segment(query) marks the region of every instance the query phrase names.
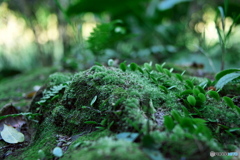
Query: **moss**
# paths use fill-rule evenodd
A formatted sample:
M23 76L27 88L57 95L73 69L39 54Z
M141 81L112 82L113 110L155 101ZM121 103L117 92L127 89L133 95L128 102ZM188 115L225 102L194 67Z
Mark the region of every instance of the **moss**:
M171 73L167 74L154 71L142 69L144 71L131 71L127 69L124 73L121 69L101 66L94 66L88 70L77 73L73 77L65 74L58 73L51 75L47 83L46 92L69 81L69 83L55 94L60 95L55 99L49 98L44 104L36 104L45 94L40 94L36 96L31 105L31 112L41 113L42 115L36 128L36 132L31 144L26 148L22 150L21 158L37 159L37 153L40 149L46 152L47 158L52 158L51 150L56 146L56 139L53 135L60 134L67 135L72 138L72 143L69 148L64 154L63 159L150 159L143 150L143 140L142 136L150 134L153 138L153 143L157 143L157 151L167 158L174 159L181 157L187 159L197 159L195 158L208 159L210 150L217 151L222 151L224 147L217 142L225 144L229 141L225 148L231 144L233 149L237 141L235 136L228 138L224 130L217 132L216 131L219 124L226 125L229 127L237 127L239 122L232 123L238 118L235 112L225 106L222 102L218 102L207 96L206 101L197 106L191 106L184 102L187 96L180 96L182 92L189 88L186 83L179 80ZM173 109L178 110L179 116L183 117L184 121L174 121L173 124L176 127L172 130L166 130L162 123L158 123L158 121L163 121L163 116L170 113ZM204 131L210 131L201 120L195 127L187 126L193 123L186 121L193 118L212 119L218 119L217 123L207 123L208 127L212 130L214 139L206 134L197 134L197 129ZM121 140L115 138L114 135L123 132L134 132L139 133L139 139L135 142L129 142ZM193 80L191 76L193 82L193 86L197 86L203 80L199 79ZM185 106L190 114L186 113L182 114L182 107ZM166 91L162 90L159 86L164 86ZM185 149L180 149L179 146L186 146ZM50 143L48 146L44 145L47 141ZM196 114L196 109L198 109L200 114ZM161 115L157 118L156 114ZM30 126L34 129L34 125ZM193 130L188 131L189 128Z
M20 75L18 75L13 78L9 78L4 80L0 82L0 107L3 107L5 104L18 101L21 100L21 102L20 106L24 106L29 102L23 99L23 95L27 93L31 92L35 89L32 88L37 85L40 86L44 83L49 75L57 70L56 68L40 68L42 69L37 69L30 72L25 73ZM27 103L22 103L24 101Z
M48 83L50 87L51 86L59 85L71 80L71 74L67 73L56 72L56 73L50 75L48 79Z
M149 160L149 158L140 150L138 145L137 144L122 140L116 140L111 137L103 137L93 142L85 141L74 151L70 152L72 153L67 154L62 158L60 159L65 160L70 160L81 159L90 160L94 159L103 160L107 159L122 160L127 160L125 159L131 160L140 159L145 160Z
M45 122L36 128L37 130L33 140L34 143L30 143L27 147L17 151L18 152L14 152L14 154L6 158L6 159L13 160L19 159L29 160L38 159L40 158L38 152L39 150L43 150L46 159L51 159L54 157L52 153L53 148L56 147L57 142L56 140L56 136L57 134L56 129L52 124L50 119L46 119Z

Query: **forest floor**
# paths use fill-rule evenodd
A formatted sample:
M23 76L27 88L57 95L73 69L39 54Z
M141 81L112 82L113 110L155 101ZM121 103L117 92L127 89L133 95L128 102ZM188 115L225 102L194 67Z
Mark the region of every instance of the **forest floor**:
M189 69L184 75L180 74L186 69L169 65L152 67L148 62L141 66L133 64L128 66L123 64L118 67L94 66L89 69L75 74L61 71L56 68L43 68L19 75L0 81L0 129L1 133L0 146L0 159L42 159L64 159L69 160L82 159L86 160L99 159L117 159L121 160L130 159L162 160L167 159L238 159L240 155L239 130L240 125L239 114L225 103L222 97L227 96L231 97L238 96L232 89L217 93L211 83L215 76L203 74L199 69ZM217 156L217 152L227 152L238 153L238 156ZM14 136L21 132L24 136L23 141ZM4 135L3 130L7 130L10 140ZM215 156L211 158L210 153L215 152ZM10 130L9 126L15 128L14 132ZM202 78L206 76L212 80ZM20 142L13 142L11 138Z

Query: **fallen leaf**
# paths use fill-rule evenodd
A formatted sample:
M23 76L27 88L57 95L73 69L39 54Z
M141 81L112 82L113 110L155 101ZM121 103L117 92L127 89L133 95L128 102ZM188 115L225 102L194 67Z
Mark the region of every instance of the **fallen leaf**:
M8 117L0 120L0 131L4 130L3 129L3 125L6 124L12 126L18 130L19 132L21 129L21 127L27 122L21 117L23 116L18 116L14 117ZM5 105L5 106L1 108L0 112L0 116L2 116L14 114L18 114L18 112L16 108L11 104L9 104ZM1 141L1 137L0 135L0 139Z
M14 143L23 142L24 140L24 135L20 132L16 130L16 129L11 126L5 125L4 123L4 127L2 131L1 130L1 135L3 140L8 143Z

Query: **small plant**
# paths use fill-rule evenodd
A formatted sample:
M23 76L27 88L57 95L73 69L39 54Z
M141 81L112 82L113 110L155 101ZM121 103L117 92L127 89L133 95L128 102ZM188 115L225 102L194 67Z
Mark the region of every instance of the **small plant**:
M210 90L210 91L207 92L208 95L218 101L220 101L220 97L218 93L218 92Z
M188 101L190 105L195 106L196 104L196 100L194 96L190 95L187 97L187 101Z
M70 81L67 82L59 85L57 85L52 87L48 90L44 90L43 95L44 95L41 99L41 100L37 102L37 103L41 105L45 103L45 102L51 98L51 100L53 100L59 97L58 94L61 90L66 88L70 83Z
M228 0L225 0L224 3L224 9L220 6L218 7L218 11L219 11L216 17L215 18L216 29L218 34L218 37L222 52L221 63L221 70L224 70L224 63L226 51L227 46L227 42L231 36L232 30L237 21L240 19L240 15L239 15L236 17L235 17L233 22L227 31L226 32L225 23L225 15L227 14ZM221 21L219 26L217 21L218 19L219 15L219 13L220 14ZM221 30L220 28L221 25Z

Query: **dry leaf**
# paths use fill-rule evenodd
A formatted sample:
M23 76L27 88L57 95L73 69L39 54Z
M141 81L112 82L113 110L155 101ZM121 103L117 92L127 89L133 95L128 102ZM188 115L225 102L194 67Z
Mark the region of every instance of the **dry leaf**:
M16 130L16 129L11 126L5 125L4 123L4 127L2 131L1 130L1 135L3 140L8 143L12 143L10 144L14 143L23 142L24 140L24 135L20 132Z

